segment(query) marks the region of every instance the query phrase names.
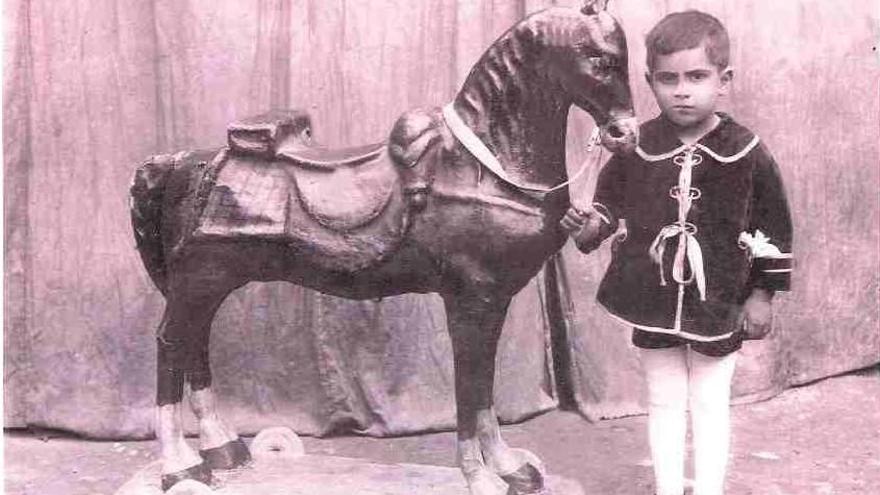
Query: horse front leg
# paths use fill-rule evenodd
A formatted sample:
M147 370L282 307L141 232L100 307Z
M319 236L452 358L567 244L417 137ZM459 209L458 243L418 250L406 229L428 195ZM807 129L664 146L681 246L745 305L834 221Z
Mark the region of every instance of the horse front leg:
M503 440L493 406L495 363L497 348L510 299L485 291L444 295L448 326L453 346L458 436L458 461L472 495L503 493L505 488L498 480L498 476L506 483L510 494L543 493L543 478L536 466L524 459L520 452L510 448Z

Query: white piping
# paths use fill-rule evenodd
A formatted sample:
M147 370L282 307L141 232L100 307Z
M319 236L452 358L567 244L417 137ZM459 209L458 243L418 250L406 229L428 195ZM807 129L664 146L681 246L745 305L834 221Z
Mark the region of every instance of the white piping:
M752 140L740 151L733 155L726 157L718 154L703 144L697 143L693 146L705 152L716 160L722 163L732 163L742 158L750 152L760 141L759 136L754 136ZM691 145L684 144L669 152L660 154L650 154L643 150L641 146L637 146L636 153L643 159L650 162L656 162L668 159L688 149Z
M793 258L793 257L792 253L780 253L770 257L764 257L763 258L768 259L789 259ZM757 257L757 258L761 258L763 257Z
M669 329L661 327L655 327L637 324L629 321L607 310L605 311L614 319L627 326L654 333L658 333L683 337L689 340L701 342L714 342L724 340L731 337L734 332L730 332L722 335L709 337L674 329Z
M636 151L639 156L645 160L651 162L655 162L665 160L674 156L678 154L683 151L689 147L688 145L682 145L672 151L658 155L650 154L646 152L639 146L636 147Z
M751 151L760 141L758 136L754 136L750 143L747 144L740 152L728 157L723 157L704 145L698 143L694 146L704 151L718 161L724 163L732 163L739 160Z

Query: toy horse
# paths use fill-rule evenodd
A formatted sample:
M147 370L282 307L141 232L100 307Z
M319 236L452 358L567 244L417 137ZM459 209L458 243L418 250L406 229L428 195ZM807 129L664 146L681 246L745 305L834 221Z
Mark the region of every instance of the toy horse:
M626 41L619 24L597 3L591 2L581 10L555 7L530 15L507 31L481 57L452 101L443 108L414 109L400 116L385 143L341 150L325 149L312 142L309 115L296 111L276 112L230 125L227 148L152 157L137 170L132 189L132 217L138 248L150 276L167 300L158 335L158 435L163 463L163 490L186 478L210 482L211 470L235 468L250 459L246 445L218 416L211 384L207 342L215 312L229 293L251 281L286 281L337 296L356 299L376 298L410 292L439 293L444 301L454 357L458 461L472 495L496 493L499 476L511 494L547 493L534 455L505 444L492 406L496 349L510 299L540 270L546 259L560 249L568 237L559 222L569 205L565 159L567 117L572 104L588 112L602 129L601 144L615 152L634 148L636 130L628 80ZM182 416L185 382L189 384L189 402L199 422L201 451L197 453L184 442Z

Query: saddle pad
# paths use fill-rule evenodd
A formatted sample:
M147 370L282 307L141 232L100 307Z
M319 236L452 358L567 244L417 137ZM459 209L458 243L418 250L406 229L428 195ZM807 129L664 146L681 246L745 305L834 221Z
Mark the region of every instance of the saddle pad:
M340 167L332 171L307 169L282 161L264 161L257 158L231 155L221 164L193 235L194 239L236 240L261 239L283 242L294 248L298 255L323 268L336 271L352 271L361 269L379 261L395 250L401 241L407 225L406 205L398 175L393 163L383 153L376 162L354 167Z

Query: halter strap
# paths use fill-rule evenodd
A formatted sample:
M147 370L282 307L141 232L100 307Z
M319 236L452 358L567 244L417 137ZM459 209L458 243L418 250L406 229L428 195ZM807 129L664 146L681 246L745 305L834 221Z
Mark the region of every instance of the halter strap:
M559 184L549 188L521 184L508 175L495 155L480 139L462 119L454 109L453 103L449 103L441 110L447 124L452 133L461 144L484 166L505 182L519 189L537 193L548 193L565 187L577 179L587 170L590 160L586 159L579 170L567 180ZM587 152L591 152L599 140L599 130L597 126L593 132L589 140Z

